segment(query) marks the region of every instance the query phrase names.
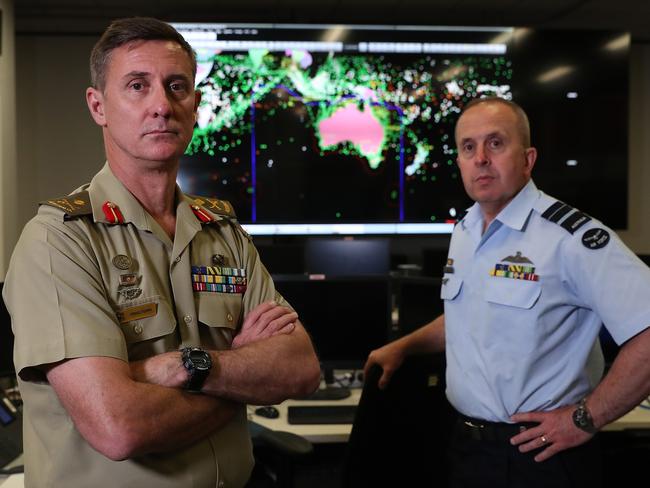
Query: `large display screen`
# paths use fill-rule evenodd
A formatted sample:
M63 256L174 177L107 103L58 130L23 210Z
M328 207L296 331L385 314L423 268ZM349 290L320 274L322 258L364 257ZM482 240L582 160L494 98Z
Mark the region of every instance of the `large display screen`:
M563 33L546 34L515 28L430 28L369 26L174 24L196 50L199 64L196 85L203 95L194 135L180 168L179 183L184 192L230 200L244 226L253 234L410 234L451 232L454 222L471 203L463 190L455 160L454 126L459 113L469 100L478 96L499 96L519 101L530 113L534 141L541 155L534 175L544 190L620 229L626 226L627 136L627 95L627 36L623 36L623 45L607 50L607 43L616 42L622 34L586 33L577 41ZM617 201L600 213L603 192L614 193ZM599 134L585 134L595 123L587 118L600 113ZM603 132L613 136L596 152L594 146Z

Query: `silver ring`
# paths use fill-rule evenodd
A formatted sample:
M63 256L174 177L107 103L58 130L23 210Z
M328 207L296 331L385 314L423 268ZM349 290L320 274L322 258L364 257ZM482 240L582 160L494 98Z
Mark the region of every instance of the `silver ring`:
M540 437L540 438L542 442L543 443L545 444L549 441L548 440L544 435Z

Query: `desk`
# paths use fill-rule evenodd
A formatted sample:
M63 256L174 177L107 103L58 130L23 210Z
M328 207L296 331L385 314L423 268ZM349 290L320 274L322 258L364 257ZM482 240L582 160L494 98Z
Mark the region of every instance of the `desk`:
M288 419L287 410L288 406L345 405L357 405L361 395L361 389L352 388L350 397L340 400L288 400L276 406L280 413L279 417L275 419L270 419L254 414L255 406L248 406L248 413L249 419L263 426L273 430L290 432L301 436L307 439L313 443L328 443L347 442L353 425L348 424L308 425L297 425L289 424L287 420Z
M351 424L316 425L295 425L287 423L287 407L293 405L357 405L361 394L361 389L351 389L352 395L344 400L325 401L295 400L288 400L276 406L281 414L275 419L264 418L254 414L255 407L248 406L249 419L270 429L289 432L300 435L314 443L326 443L347 442L352 426ZM650 429L650 402L646 399L641 405L614 422L601 429L606 432L612 432L630 430L643 430Z

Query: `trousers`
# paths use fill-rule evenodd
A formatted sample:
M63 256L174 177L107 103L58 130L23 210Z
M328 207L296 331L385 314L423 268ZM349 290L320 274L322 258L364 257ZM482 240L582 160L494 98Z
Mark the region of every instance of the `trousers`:
M535 462L534 457L540 450L522 453L516 447L510 444L509 439L518 433L524 425L486 422L461 416L454 427L449 451L450 463L450 488L602 488L602 457L598 435L586 443L560 452L543 462Z

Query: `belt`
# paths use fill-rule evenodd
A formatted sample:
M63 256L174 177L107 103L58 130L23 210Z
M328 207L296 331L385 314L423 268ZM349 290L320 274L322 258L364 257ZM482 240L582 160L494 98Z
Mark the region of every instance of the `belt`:
M500 423L477 419L460 415L457 424L457 428L466 436L472 439L482 441L508 441L514 436L535 425L534 423Z

